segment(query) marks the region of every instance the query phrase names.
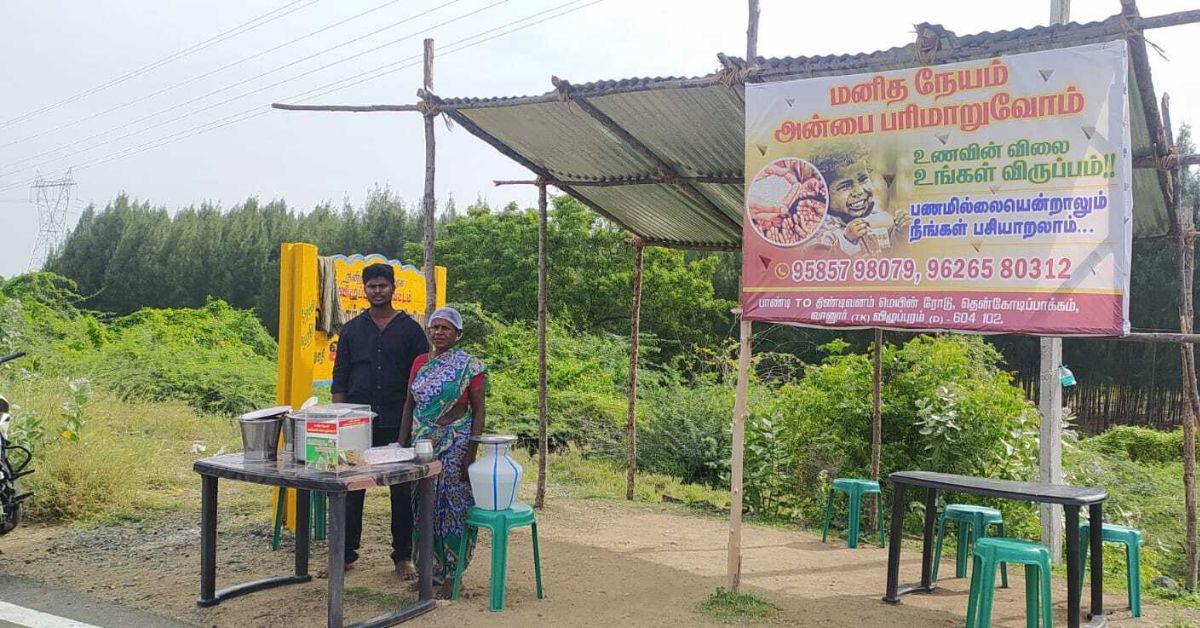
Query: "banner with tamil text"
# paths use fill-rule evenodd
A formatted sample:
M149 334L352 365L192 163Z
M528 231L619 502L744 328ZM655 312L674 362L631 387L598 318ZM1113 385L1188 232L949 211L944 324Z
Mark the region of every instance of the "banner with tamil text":
M857 75L746 85L746 202L743 241L743 318L804 325L1059 335L1121 335L1129 332L1127 300L1132 226L1132 191L1126 46L1120 41L967 62Z

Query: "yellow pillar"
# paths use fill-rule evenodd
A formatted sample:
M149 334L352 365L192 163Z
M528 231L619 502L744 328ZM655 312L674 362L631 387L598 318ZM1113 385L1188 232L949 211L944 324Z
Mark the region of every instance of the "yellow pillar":
M279 346L277 376L277 404L299 407L312 393L313 375L313 354L318 292L318 280L317 249L314 245L302 243L283 243L281 247L280 266ZM294 491L288 490L284 522L294 531L296 503Z

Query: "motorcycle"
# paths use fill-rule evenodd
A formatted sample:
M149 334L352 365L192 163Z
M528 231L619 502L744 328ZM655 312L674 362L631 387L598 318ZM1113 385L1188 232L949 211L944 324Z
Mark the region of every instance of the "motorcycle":
M14 444L9 440L9 431L12 420L9 401L0 394L0 535L6 534L14 529L21 522L22 516L21 504L33 493L21 493L19 479L34 471L26 468L33 457L30 450L22 446ZM0 357L1 364L23 357L25 353L21 352Z

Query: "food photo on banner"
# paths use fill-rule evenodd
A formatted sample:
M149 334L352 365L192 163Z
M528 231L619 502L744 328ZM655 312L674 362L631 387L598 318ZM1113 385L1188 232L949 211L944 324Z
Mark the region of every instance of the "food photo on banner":
M813 326L1093 336L1128 334L1128 289L1132 231L1132 189L1126 44L1120 41L951 64L858 75L815 78L746 85L746 202L743 241L743 318Z

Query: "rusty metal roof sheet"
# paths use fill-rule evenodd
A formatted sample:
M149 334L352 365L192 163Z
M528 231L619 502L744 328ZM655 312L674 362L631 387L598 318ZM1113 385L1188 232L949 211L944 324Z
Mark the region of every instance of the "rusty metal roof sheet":
M740 246L744 193L740 179L744 164L744 107L741 84L747 81L776 81L907 68L919 66L915 44L864 54L808 57L758 58L752 63L719 54L723 69L703 77L634 78L574 85L555 78L556 89L543 95L518 97L438 99L446 113L472 132L547 180L573 183L561 187L616 223L649 241L668 246L733 249ZM1145 46L1126 17L1118 15L1100 22L1047 26L959 36L939 25L921 24L916 29L937 35L936 64L1129 38L1132 46ZM1155 170L1141 168L1134 173L1134 237L1160 236L1169 232L1172 222ZM1132 149L1135 155L1151 155L1156 148L1137 86L1143 81L1150 87L1149 71L1138 73L1131 62ZM632 179L657 182L615 187L614 181Z

